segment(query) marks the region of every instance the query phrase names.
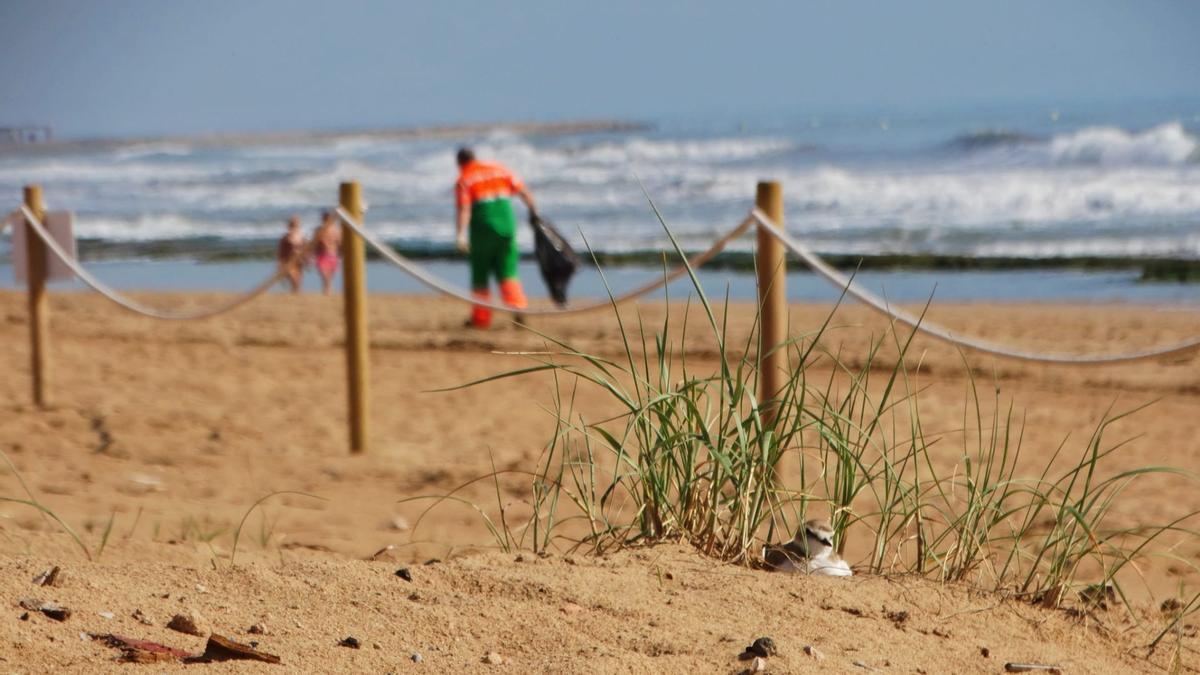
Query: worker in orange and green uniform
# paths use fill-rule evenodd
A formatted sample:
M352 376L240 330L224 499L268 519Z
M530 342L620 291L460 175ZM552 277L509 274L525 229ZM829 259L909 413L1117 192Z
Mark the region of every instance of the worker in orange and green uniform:
M532 196L520 179L498 163L478 161L470 148L461 148L456 155L460 173L456 184L457 230L456 244L459 250L470 255L472 296L482 300L490 300L489 281L492 275L498 280L502 302L517 311L517 322L522 320L519 311L527 307L527 301L518 277L519 256L516 241L516 221L511 199L515 195L521 198L531 214L536 213L536 206ZM489 308L477 305L472 310L470 325L476 328L488 328L493 314Z

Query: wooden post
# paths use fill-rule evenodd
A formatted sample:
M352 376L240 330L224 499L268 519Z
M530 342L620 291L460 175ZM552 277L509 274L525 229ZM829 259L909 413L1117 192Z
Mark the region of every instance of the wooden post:
M361 238L348 227L342 225L343 287L345 322L345 345L347 360L348 390L348 413L350 446L351 454L365 453L368 448L368 420L369 398L368 375L368 337L367 333L364 244ZM362 222L363 208L361 185L355 181L340 184L339 204L355 221Z
M49 402L47 387L48 374L47 369L48 307L46 294L47 250L45 243L27 225L25 234L26 248L26 273L27 277L32 389L32 398L35 406L45 408ZM29 185L24 188L24 203L35 216L44 223L45 211L41 188L37 185Z
M765 402L775 398L783 388L787 377L787 351L782 346L787 340L786 258L784 245L760 225L757 234L756 263L761 336L759 358L759 401ZM757 184L756 205L779 226L783 226L783 201L781 185L775 181L764 181ZM776 405L765 408L764 419L768 425L773 424L777 414Z

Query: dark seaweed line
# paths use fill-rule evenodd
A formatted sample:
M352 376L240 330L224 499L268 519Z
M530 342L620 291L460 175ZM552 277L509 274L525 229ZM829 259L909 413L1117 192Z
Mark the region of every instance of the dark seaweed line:
M1126 257L1070 256L1035 258L1004 256L977 257L964 255L899 253L862 255L831 253L822 256L838 268L871 271L990 271L1057 270L1094 271L1140 271L1143 281L1190 283L1200 283L1200 259ZM90 261L144 259L175 260L194 260L200 262L225 262L249 260L271 260L275 254L275 241L266 239L229 240L216 237L127 242L93 239L79 239L78 246L81 259ZM661 267L664 254L659 251L643 250L624 252L596 252L599 264L608 267ZM450 247L413 245L409 242L390 242L404 256L419 260L456 260L461 257ZM723 252L711 260L706 268L740 272L753 272L753 254L749 252ZM532 261L531 253L522 257Z

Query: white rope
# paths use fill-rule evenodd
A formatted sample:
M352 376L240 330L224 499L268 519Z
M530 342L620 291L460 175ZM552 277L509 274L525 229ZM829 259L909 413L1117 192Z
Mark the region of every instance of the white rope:
M42 223L27 206L22 206L21 210L29 227L66 266L82 281L94 290L118 305L137 314L161 320L195 320L209 318L232 310L250 301L269 290L276 282L287 273L283 266L264 281L247 292L229 301L211 308L204 308L196 310L163 310L148 306L122 294L94 277L79 261L65 251L48 232Z
M788 234L756 207L740 224L715 242L711 248L688 259L689 266L697 267L705 263L756 222L794 253L817 274L875 310L930 336L961 347L1009 358L1034 362L1066 364L1104 364L1130 362L1200 349L1200 336L1157 348L1117 354L1085 355L1042 353L1013 349L975 337L962 335L897 308L859 285L824 261L820 256ZM391 262L431 289L469 303L503 311L518 311L524 314L551 315L577 314L604 308L633 299L662 287L686 273L688 268L682 265L661 278L613 298L581 306L561 309L517 309L505 305L479 300L432 275L374 235L339 207L336 212L341 220ZM43 224L26 205L20 209L29 227L66 266L87 285L121 307L141 315L163 320L194 320L207 318L231 311L264 293L287 273L283 266L248 292L216 307L193 310L163 310L147 306L118 292L96 278L50 236Z
M681 265L664 276L613 298L574 307L555 309L517 309L506 305L480 300L431 274L419 265L405 257L354 219L340 207L335 210L342 222L375 248L387 260L415 278L430 289L468 303L501 311L532 315L559 315L583 313L611 307L654 291L687 273L688 267ZM748 216L737 226L720 238L707 250L688 259L688 265L694 268L701 266L725 248L727 244L745 232L754 222L753 217Z
M750 214L754 220L795 254L817 274L870 307L900 322L940 340L977 351L1014 359L1034 362L1083 365L1121 363L1154 358L1200 348L1200 336L1157 348L1117 354L1095 355L1080 355L1034 352L1012 349L983 339L962 335L897 308L891 306L889 302L871 293L824 261L820 256L788 234L760 209L754 208Z

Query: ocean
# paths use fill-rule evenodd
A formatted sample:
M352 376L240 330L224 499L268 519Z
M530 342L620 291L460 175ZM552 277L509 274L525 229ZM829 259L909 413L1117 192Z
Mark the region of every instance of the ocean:
M407 138L373 132L301 135L254 143L227 143L181 139L0 149L0 191L16 207L24 183L41 183L50 208L74 210L84 256L132 261L165 256L177 264L192 264L215 251L267 250L290 214L299 214L308 228L336 201L339 181L360 180L369 206L367 224L404 250L448 256L453 240L454 148L466 142L481 156L505 162L528 182L544 212L579 247L614 254L669 249L668 237L648 206L642 185L685 248L698 251L745 216L759 179L777 179L784 185L787 228L821 252L851 256L1005 257L1025 260L1157 258L1200 261L1200 100L1145 104L1054 106L996 106L922 112L872 110L651 120L648 126L616 131L555 134L479 131L456 137ZM1128 297L1168 300L1200 294L1193 283L1190 291L1129 290ZM1136 287L1138 274L1098 272L1096 294L1111 290L1114 276ZM991 285L991 273L967 270L946 283ZM172 287L173 272L137 278L147 286ZM1018 283L1034 299L1053 299L1054 289ZM1043 274L1044 270L1014 270L1006 278ZM732 248L749 251L753 241L748 236ZM521 246L531 249L530 232L521 229ZM0 260L6 257L7 237L0 241ZM226 266L259 268L264 261Z

